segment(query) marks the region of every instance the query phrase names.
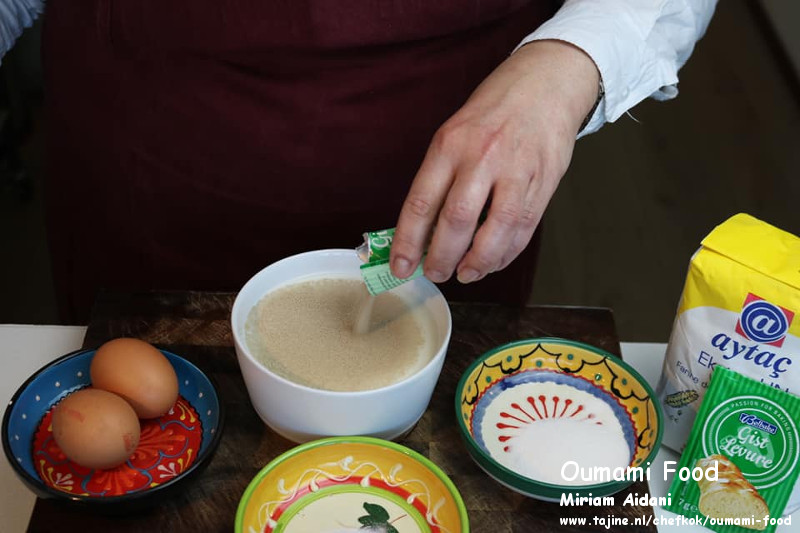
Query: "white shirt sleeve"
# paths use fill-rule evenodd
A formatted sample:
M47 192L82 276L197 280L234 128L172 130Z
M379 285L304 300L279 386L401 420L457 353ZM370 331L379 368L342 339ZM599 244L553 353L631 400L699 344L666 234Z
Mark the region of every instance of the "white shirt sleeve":
M0 59L13 47L16 40L22 33L24 29L30 27L38 15L44 10L44 0L0 0Z
M592 58L599 70L606 94L579 137L596 131L606 122L612 122L647 97L664 100L677 96L678 71L691 55L695 44L703 35L713 14L717 0L566 0L556 15L523 40L520 46L535 40L554 39L568 42L582 49Z

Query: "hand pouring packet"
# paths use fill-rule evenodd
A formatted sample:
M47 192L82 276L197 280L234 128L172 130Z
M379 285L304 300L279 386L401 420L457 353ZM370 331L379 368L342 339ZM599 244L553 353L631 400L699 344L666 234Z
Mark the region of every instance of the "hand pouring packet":
M762 383L795 395L800 395L800 315L800 238L744 214L737 214L714 229L702 242L701 248L692 257L668 346L657 394L661 402L665 418L664 444L678 452L683 449L708 386L712 367L719 364ZM800 492L796 491L789 505L789 512L800 504Z

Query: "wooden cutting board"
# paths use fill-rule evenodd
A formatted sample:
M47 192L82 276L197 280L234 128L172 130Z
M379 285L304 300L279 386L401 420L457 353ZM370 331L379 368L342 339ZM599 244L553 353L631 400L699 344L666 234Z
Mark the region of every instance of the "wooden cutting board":
M221 444L208 466L183 493L173 496L152 509L127 516L105 516L91 513L51 500L37 500L29 526L30 532L97 531L130 532L231 532L239 499L252 477L273 458L295 445L267 428L251 407L234 352L229 318L235 295L230 293L174 292L106 293L98 298L83 346L93 348L112 338L123 336L137 337L187 358L217 382L227 413ZM631 520L652 517L652 507L620 506L627 493L649 494L647 484L639 481L617 496L615 507L562 507L557 503L546 503L521 496L493 481L471 461L461 440L456 423L453 399L457 382L471 361L488 349L522 338L554 336L585 342L619 356L620 350L613 317L609 309L568 307L534 307L519 308L452 303L453 331L447 358L428 410L414 429L399 442L429 457L451 477L465 501L473 533L520 533L599 530L608 530L593 523L594 517L627 517ZM587 527L560 525L561 517L587 517ZM656 532L655 526L628 526L624 530Z

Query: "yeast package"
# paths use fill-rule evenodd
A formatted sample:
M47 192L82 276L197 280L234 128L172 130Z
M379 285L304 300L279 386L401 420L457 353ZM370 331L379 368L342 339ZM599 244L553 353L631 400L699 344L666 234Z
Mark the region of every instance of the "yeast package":
M682 452L707 387L712 367L717 364L791 394L800 395L800 258L800 238L745 214L737 214L718 226L702 241L702 245L692 258L668 346L661 378L657 391L665 417L664 445Z
M709 386L678 468L702 472L702 476L690 478L674 476L669 492L672 496L666 509L694 519L708 528L721 533L738 533L748 530L760 530L769 533L784 525L792 526L792 516L780 517L790 504L790 495L800 472L798 468L800 436L797 419L800 414L800 398L764 384L719 365L714 368Z

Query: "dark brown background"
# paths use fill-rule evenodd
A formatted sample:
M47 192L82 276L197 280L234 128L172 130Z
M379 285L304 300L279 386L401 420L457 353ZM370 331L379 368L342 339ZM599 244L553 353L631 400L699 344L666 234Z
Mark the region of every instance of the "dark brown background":
M794 199L800 197L800 94L796 80L783 66L768 24L764 24L756 0L724 0L690 61L680 73L680 97L670 102L644 101L631 112L636 121L627 116L578 142L571 166L546 215L542 258L531 302L541 304L593 305L614 308L621 338L627 341L667 341L690 256L711 227L737 211L747 211L787 230L800 234L800 219ZM34 120L33 134L25 139L23 155L33 180L33 194L26 203L11 180L0 178L0 295L0 323L57 323L41 214L41 126ZM16 61L22 82L31 77L23 67L36 63L36 29L2 64L10 69ZM357 245L358 236L342 236L342 246Z

